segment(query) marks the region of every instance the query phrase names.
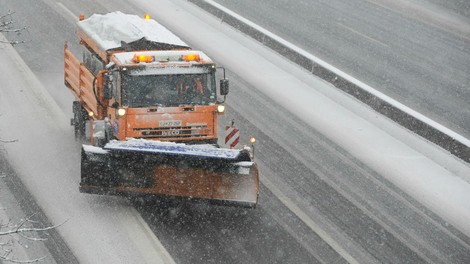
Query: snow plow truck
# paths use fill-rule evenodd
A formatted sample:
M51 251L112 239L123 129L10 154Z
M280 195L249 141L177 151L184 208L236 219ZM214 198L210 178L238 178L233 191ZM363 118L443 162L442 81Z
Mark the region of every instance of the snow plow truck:
M114 12L103 15L95 14L86 19L81 15L77 25L77 35L84 53L81 60L74 56L66 42L64 46L64 83L74 95L72 124L77 139L82 143L81 154L81 172L80 191L84 193L119 195L130 195L134 194L172 196L213 201L221 203L253 207L258 203L259 183L259 173L250 148L245 146L239 149L218 146L218 117L224 114L224 102L229 90L224 71L217 88L216 81L216 64L202 51L193 50L178 37L153 19Z

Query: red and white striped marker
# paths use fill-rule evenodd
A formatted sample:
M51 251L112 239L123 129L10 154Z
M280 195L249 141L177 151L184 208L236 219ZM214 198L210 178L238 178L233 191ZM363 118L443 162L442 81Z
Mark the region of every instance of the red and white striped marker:
M239 130L239 129L232 126L228 126L224 129L226 130L225 143L226 146L230 147L230 149L233 149L239 142L240 137Z

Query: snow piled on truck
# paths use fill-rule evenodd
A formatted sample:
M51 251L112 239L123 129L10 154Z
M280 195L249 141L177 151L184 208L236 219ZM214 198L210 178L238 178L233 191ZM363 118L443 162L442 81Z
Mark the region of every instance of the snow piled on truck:
M78 22L78 27L94 40L99 46L106 50L121 47L121 40L128 43L144 38L150 41L182 46L189 46L182 41L182 40L156 21L152 19L145 20L136 15L123 14L122 12L116 11L105 15L99 14L95 14L84 20Z
M208 144L196 145L187 145L183 143L165 142L141 139L129 139L125 141L112 140L105 145L103 149L110 151L138 152L157 153L187 156L210 158L215 158L235 160L241 152L237 149L228 149L218 148Z

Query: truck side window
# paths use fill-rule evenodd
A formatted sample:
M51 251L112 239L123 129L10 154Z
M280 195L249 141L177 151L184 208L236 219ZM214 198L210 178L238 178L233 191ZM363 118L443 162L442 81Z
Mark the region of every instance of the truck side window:
M119 102L119 93L118 80L119 76L118 72L114 71L113 74L113 95L116 102Z

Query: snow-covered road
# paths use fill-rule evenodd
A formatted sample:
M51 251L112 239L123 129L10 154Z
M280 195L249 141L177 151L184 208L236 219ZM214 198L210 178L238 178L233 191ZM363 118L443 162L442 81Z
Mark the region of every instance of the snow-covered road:
M470 167L437 147L398 126L351 97L335 89L329 84L316 78L186 1L180 0L138 1L120 1L104 0L99 3L110 11L118 10L131 13L137 13L144 10L196 49L201 49L229 70L238 81L232 83L228 104L266 136L264 142L273 141L294 157L296 162L310 169L307 173L310 178L297 184L312 187L319 185L316 177L329 184L365 213L357 218L373 219L367 223L379 223L384 230L392 234L385 244L393 240L398 246L392 249L399 255L402 244L419 253L411 256L426 259L428 255L410 245L390 223L385 223L374 210L377 200L367 200L362 204L358 201L371 193L362 193L368 186L354 186L354 176L375 185L379 181L367 177L377 173L441 217L466 235L470 237L470 178ZM70 220L58 230L82 263L139 263L172 262L169 256L132 206L125 199L80 194L78 190L79 172L79 146L74 142L69 120L71 98L53 89L64 89L56 72L49 86L44 87L10 46L1 45L0 53L0 69L0 138L19 139L16 143L6 145L9 160L25 184L54 224ZM339 230L331 220L324 224L315 213L321 206L308 200L301 203L300 192L285 183L298 175L276 175L275 165L291 166L295 164L276 164L275 154L263 153L264 141L260 141L257 148L263 186L267 187L310 231L315 233L343 258L350 262L376 261L380 254L394 254L394 251L371 254L366 242L378 234L370 234L362 245L346 228L367 230L366 226L349 227ZM78 9L74 1L61 1L60 5L50 1L44 1L68 22ZM261 208L273 215L277 221L291 214L275 215L275 211L281 211L280 206L273 209L268 204L276 204L276 199L261 201ZM327 145L328 153L317 153L316 145ZM324 168L339 171L338 175L322 174ZM347 186L360 198L348 194L339 182ZM223 238L228 227L213 231ZM454 239L453 234L440 225L439 230ZM81 7L90 12L99 12L96 6ZM468 251L468 245L455 238L457 244ZM353 208L335 212L339 215L347 215ZM309 163L308 158L319 157L318 164ZM303 245L310 253L317 245ZM263 249L279 243L268 241ZM452 258L453 253L444 254L443 259ZM328 159L337 150L337 159ZM422 210L416 213L429 220ZM346 156L344 163L333 163ZM231 252L231 245L226 245L224 250ZM300 138L298 130L307 136ZM421 234L414 234L420 242ZM243 249L243 242L236 245ZM322 140L313 143L312 138ZM299 230L285 229L293 233ZM196 241L201 244L211 241ZM211 225L216 219L208 220ZM49 79L43 76L43 83Z

